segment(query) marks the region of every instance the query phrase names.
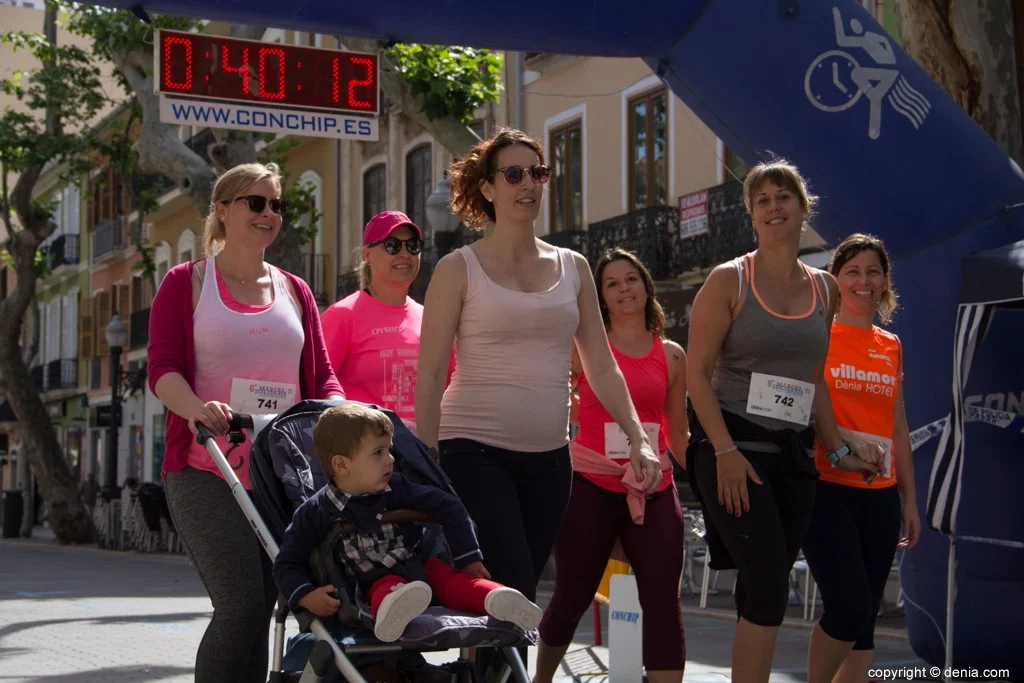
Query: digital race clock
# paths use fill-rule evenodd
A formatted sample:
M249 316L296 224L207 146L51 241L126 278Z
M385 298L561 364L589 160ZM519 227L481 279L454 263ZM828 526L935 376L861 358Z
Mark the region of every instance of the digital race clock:
M379 113L378 55L237 39L221 36L161 30L158 34L156 91L162 95L221 100L306 109L318 109L375 116Z

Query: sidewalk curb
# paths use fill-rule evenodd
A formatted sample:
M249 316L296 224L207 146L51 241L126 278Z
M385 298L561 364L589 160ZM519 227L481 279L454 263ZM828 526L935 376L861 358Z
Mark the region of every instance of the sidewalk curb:
M183 553L179 554L171 553L144 553L131 550L112 550L101 548L94 544L62 544L51 538L9 538L0 540L0 548L6 545L52 549L56 549L107 555L114 554L121 554L130 555L141 558L178 563L189 563L188 557Z
M700 608L683 604L682 611L684 615L702 616L711 618L731 621L735 623L736 619L736 611L718 608ZM904 630L876 626L874 633L875 637L893 641L909 643L909 637ZM799 618L786 616L783 621L782 626L809 631L816 625L817 621L809 621Z

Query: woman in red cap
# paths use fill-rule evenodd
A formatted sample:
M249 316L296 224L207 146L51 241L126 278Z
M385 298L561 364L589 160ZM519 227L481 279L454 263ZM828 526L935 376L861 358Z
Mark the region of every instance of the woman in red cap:
M390 409L400 416L409 428L415 431L415 393L423 306L408 296L409 290L419 271L424 240L421 229L400 211L384 211L371 218L364 229L359 270L360 290L331 306L320 316L331 364L349 399L377 405Z

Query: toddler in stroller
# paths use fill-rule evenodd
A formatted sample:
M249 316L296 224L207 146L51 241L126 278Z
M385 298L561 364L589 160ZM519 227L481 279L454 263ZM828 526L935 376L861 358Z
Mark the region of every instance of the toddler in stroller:
M331 558L362 594L370 609L375 637L386 643L400 639L409 623L424 612L435 598L441 606L472 614L488 615L528 631L538 627L542 610L516 590L490 581L469 515L458 497L435 486L414 483L395 471L392 453L393 421L380 410L354 402L327 408L320 416L313 431L313 446L321 468L330 481L297 509L287 530L274 565L274 579L293 611L306 610L320 617L332 617L341 607L334 584L315 586L308 569L314 550ZM424 525L411 521L388 521L384 514L395 509L422 512L440 523L454 566L436 556Z

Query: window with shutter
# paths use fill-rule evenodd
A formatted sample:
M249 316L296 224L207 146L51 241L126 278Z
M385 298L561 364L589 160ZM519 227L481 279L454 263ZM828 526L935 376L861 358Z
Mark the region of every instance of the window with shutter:
M94 357L94 299L90 297L82 297L79 309L79 344L80 356L82 360L91 361Z
M118 298L116 311L120 316L121 322L127 326L129 324L130 316L133 310L130 285L127 284L115 285L115 290Z
M77 352L79 340L79 318L78 297L77 292L66 296L64 302L64 332L63 345L61 357L64 359L73 359L77 356Z
M111 319L111 292L107 291L100 291L95 298L96 307L95 318L95 339L96 357L102 357L109 356L109 347L105 335L105 330Z

